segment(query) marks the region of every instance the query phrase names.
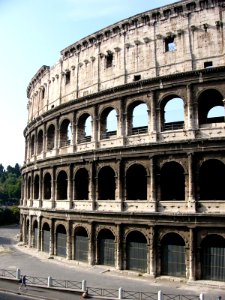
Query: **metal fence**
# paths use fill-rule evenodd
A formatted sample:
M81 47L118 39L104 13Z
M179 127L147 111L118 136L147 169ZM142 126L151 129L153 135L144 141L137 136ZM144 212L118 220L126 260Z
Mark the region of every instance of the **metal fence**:
M82 280L81 282L76 281L64 280L55 279L49 276L48 278L42 277L26 276L28 285L36 285L42 287L63 289L64 290L68 289L69 290L76 291L81 293L87 290L90 297L99 297L110 299L110 298L114 299L116 298L120 299L139 300L200 300L204 300L204 294L196 295L184 295L164 294L160 291L154 293L150 292L127 291L122 288L116 289L107 289L92 287L87 286L86 280ZM0 269L0 278L4 278L18 280L22 277L21 269L14 270L10 270Z

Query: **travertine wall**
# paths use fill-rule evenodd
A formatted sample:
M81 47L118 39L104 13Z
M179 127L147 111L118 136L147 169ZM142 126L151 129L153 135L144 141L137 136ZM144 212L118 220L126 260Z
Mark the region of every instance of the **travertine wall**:
M66 102L117 86L137 80L201 69L208 63L214 67L224 65L224 33L223 28L224 12L221 2L215 1L183 1L140 14L117 23L101 30L77 42L61 51L61 58L54 66L50 67L43 66L32 79L27 89L29 113L29 121L33 120L44 112ZM107 66L107 57L110 53L113 57L111 66ZM166 52L166 45L168 41L172 42L172 49ZM66 84L66 75L70 71L70 81ZM45 90L44 97L41 91Z

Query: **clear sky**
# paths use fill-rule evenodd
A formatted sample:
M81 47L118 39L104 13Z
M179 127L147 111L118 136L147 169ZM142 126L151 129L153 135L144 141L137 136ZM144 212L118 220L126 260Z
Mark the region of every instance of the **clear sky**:
M0 0L0 84L0 107L1 111L0 120L0 162L5 168L9 165L13 166L17 163L23 165L25 149L23 131L27 124L27 104L26 89L31 79L42 65L47 65L51 66L59 60L61 50L80 39L120 20L151 9L172 3L177 1L169 0L113 0L111 1L99 0Z

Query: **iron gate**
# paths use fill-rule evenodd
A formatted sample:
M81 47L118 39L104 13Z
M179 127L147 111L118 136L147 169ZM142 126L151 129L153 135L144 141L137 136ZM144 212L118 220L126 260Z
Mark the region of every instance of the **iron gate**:
M38 228L34 228L34 236L33 243L33 247L36 248L38 247Z
M163 245L162 250L162 274L165 275L183 277L187 276L186 275L185 252L185 247L182 245L174 245L171 244L167 245Z
M85 236L76 235L75 238L75 246L74 244L75 250L75 260L81 261L85 261L85 263L88 259L88 238L89 237Z
M137 271L146 272L147 270L147 244L142 242L127 241L127 269Z
M67 237L65 233L63 233L57 232L57 255L59 256L66 257L66 243Z
M207 246L209 247L204 247L202 253L202 275L203 279L207 280L224 281L225 281L225 248L223 247L213 247Z
M104 238L103 237L100 241L100 255L99 260L100 264L105 265L114 266L115 264L115 246L114 239Z
M50 231L46 230L43 230L43 251L49 253L50 243Z

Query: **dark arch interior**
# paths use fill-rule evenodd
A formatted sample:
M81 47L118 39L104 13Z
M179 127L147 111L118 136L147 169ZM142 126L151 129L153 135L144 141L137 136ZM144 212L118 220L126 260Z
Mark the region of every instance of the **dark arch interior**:
M172 163L167 163L162 167L160 176L161 196L161 200L184 200L185 198L185 183L184 172L183 167L179 164L175 162L170 162Z
M211 159L213 160L206 161L203 163L200 169L200 178L199 182L200 190L200 200L225 200L225 190L223 184L224 186L225 170L225 165L220 161L215 159Z
M136 164L134 165L133 165L127 170L126 179L127 196L127 200L146 200L147 198L147 174L145 169L142 165Z
M88 171L84 168L78 170L75 176L75 199L80 200L87 200L88 198L89 184L89 180Z
M114 170L110 167L104 167L99 171L98 180L98 186L99 200L106 200L110 199L111 200L115 200L115 174Z

